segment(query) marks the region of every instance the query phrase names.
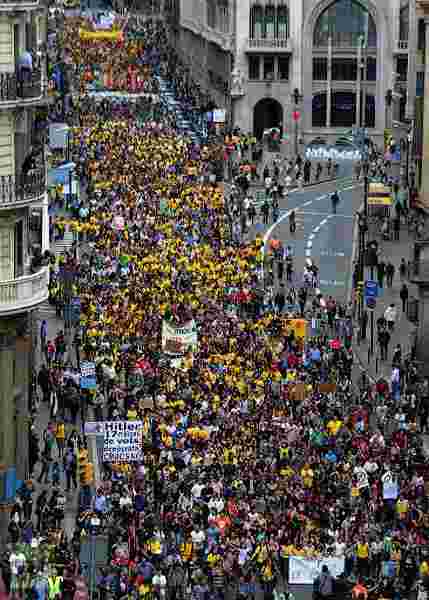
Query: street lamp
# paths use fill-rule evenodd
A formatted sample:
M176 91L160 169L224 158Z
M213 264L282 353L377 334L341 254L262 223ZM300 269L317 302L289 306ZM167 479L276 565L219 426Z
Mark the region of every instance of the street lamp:
M296 157L298 154L298 123L300 119L300 113L298 109L300 101L302 100L302 96L300 93L298 88L295 88L293 92L292 97L294 104L294 110L292 114L292 117L295 124L294 139L294 150Z
M406 188L409 189L409 166L410 152L412 141L412 134L411 130L409 130L407 136L406 158L406 179L405 177L406 183Z
M366 215L359 211L358 216L359 244L358 265L358 285L360 290L358 312L358 317L360 321L363 313L363 293L364 277L365 255L365 236L367 229L367 220Z
M364 153L362 168L364 176L364 213L366 220L368 217L368 204L369 182L369 158L367 152Z

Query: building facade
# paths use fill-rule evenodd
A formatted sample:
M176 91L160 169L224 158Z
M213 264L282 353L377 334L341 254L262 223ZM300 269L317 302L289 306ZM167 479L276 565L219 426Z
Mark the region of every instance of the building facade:
M231 47L231 36L234 17L234 0L180 0L179 18L180 22L180 32L177 42L177 46L193 80L197 82L203 92L211 98L218 108L228 108L230 100L229 89L232 60Z
M330 143L355 126L367 128L372 138L381 143L385 129L406 118L414 119L416 78L419 71L415 25L415 8L409 6L408 0L292 0L240 0L236 6L233 80L239 83L233 91L233 122L246 132L253 132L260 138L265 129L278 126L282 131L286 144L302 146L318 138ZM407 82L411 78L410 92L407 99Z
M0 501L3 502L13 480L28 477L29 408L33 359L33 310L48 298L49 270L41 265L40 254L49 247L48 204L46 190L46 173L42 109L46 108L46 10L39 0L14 0L0 3L0 374Z

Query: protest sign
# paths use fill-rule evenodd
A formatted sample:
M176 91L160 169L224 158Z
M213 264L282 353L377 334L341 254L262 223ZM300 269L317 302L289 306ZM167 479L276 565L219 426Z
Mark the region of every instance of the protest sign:
M302 585L312 585L315 579L320 575L323 565L327 565L332 576L337 577L344 572L344 558L342 557L314 559L310 559L299 557L289 557L289 584Z
M97 385L95 363L87 361L83 361L81 364L81 372L80 385L81 389L86 389L91 390L96 389Z
M179 326L177 326L164 320L162 324L162 348L165 353L174 355L183 354L189 350L196 351L197 347L197 329L195 321L193 320Z
M143 425L142 421L106 421L104 429L103 462L131 462L143 460L142 441L142 435Z

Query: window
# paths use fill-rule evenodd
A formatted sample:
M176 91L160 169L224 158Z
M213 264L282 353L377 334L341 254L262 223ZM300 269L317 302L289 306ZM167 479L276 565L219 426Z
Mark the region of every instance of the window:
M408 6L404 6L400 11L399 32L399 41L407 41L409 36L409 10Z
M325 91L324 93L318 94L313 97L312 108L312 123L313 127L326 127L327 105L327 96Z
M317 22L314 32L313 42L316 47L327 46L330 36L334 47L356 47L360 42L362 35L366 41L366 45L370 47L376 47L377 35L374 20L361 3L356 0L337 0L322 13Z
M279 6L277 9L277 39L288 39L289 35L288 26L288 10L287 6Z
M279 56L278 59L278 79L284 81L290 80L289 79L289 57L287 56Z
M327 58L323 57L317 57L313 59L313 81L327 81Z
M424 19L419 19L418 24L418 50L425 50L425 23Z
M267 6L265 9L265 37L268 39L274 39L275 37L276 14L276 10L274 6Z
M408 71L408 58L406 57L401 57L397 59L397 69L398 79L399 81L403 82L407 81Z
M273 80L275 71L274 67L275 61L274 62L274 57L269 56L265 56L264 59L264 80Z
M356 59L340 58L342 59L332 59L332 81L356 81L357 77L357 63Z
M260 78L260 57L258 56L249 56L249 80L259 80Z
M366 75L367 81L376 81L377 77L377 69L376 58L374 57L368 57L367 60L367 73Z
M280 5L268 4L264 7L258 4L251 5L250 15L249 36L252 39L258 39L262 38L271 39L287 39L289 35L289 13L287 5Z
M332 127L353 127L356 121L356 94L353 92L334 92L332 95L332 102L331 123Z
M253 39L257 39L262 37L264 16L263 8L259 5L255 5L251 7L251 14L250 37Z
M217 24L217 20L216 15L217 9L215 0L207 0L207 24L209 28L215 29Z
M15 223L15 277L19 277L23 275L24 265L24 227L23 220L20 220Z

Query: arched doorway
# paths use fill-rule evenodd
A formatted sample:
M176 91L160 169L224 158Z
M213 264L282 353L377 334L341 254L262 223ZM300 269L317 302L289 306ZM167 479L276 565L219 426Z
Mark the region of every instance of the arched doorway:
M276 127L282 130L283 120L283 110L281 105L277 100L270 98L264 98L257 103L254 108L254 124L253 128L255 137L260 140L263 136L264 130Z

